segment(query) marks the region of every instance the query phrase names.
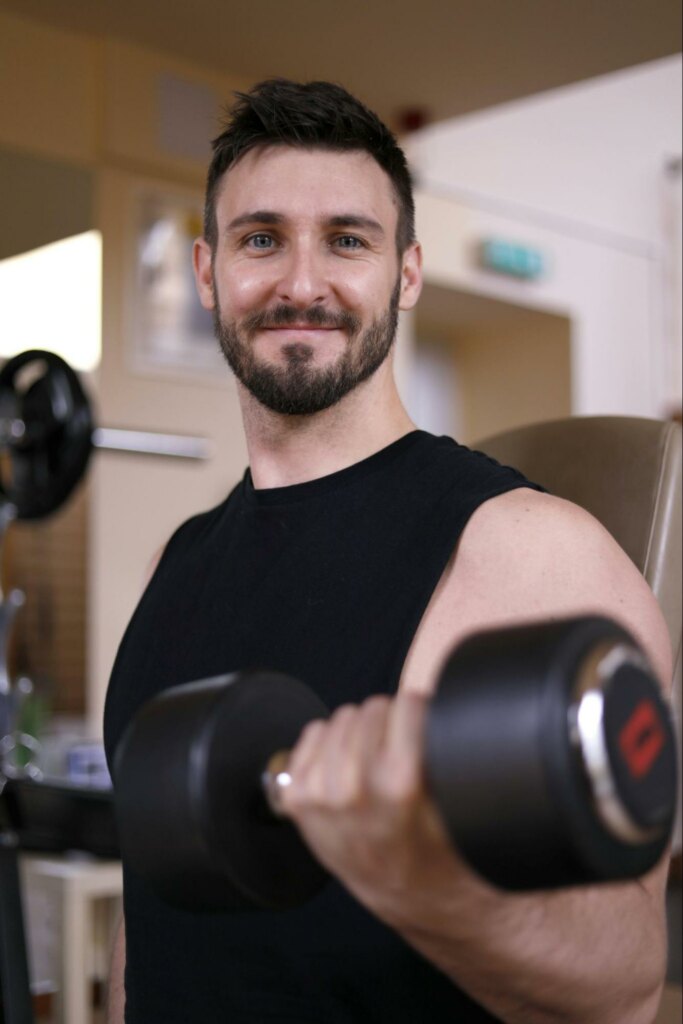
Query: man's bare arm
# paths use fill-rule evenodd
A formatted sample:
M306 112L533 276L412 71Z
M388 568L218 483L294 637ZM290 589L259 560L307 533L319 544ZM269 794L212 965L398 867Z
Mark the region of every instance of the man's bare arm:
M450 847L435 809L424 793L421 765L425 700L406 691L393 701L377 697L357 709L341 709L327 722L309 728L293 753L287 809L320 859L368 907L477 1000L509 1024L652 1024L665 969L664 864L640 882L529 895L499 893L477 878ZM642 644L665 687L671 683L671 654L667 630L656 603L640 574L602 528L584 512L557 499L524 490L483 505L466 530L438 603L430 611L446 650L465 621L473 628L594 613L609 616L626 626Z
M404 936L506 1021L528 1024L552 1022L610 1024L649 1023L654 1017L665 965L664 889L667 869L664 863L642 882L571 890L531 896L499 895L471 876L453 890L458 893L451 914L433 920L433 930L406 928ZM478 616L495 626L533 619L550 619L591 612L606 615L623 624L642 644L667 693L672 673L669 637L658 607L640 574L602 528L583 511L557 499L521 490L483 507L464 536L444 597L451 623Z
M124 976L126 955L125 932L125 921L122 915L113 942L107 997L107 1024L124 1024L125 1008L125 993Z

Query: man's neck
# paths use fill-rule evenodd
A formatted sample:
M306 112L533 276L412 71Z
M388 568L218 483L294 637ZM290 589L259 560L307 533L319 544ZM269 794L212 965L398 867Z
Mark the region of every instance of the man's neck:
M371 379L363 383L333 407L311 416L285 416L268 411L240 386L240 395L252 479L256 489L288 486L320 478L357 463L388 446L415 428L398 396L390 367L383 366Z

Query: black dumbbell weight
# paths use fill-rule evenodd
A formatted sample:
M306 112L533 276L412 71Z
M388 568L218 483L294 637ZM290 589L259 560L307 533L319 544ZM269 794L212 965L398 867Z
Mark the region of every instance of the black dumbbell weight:
M293 824L275 816L268 806L262 782L264 767L275 750L293 747L306 723L328 716L327 708L308 687L288 676L269 672L249 672L224 675L168 689L143 705L121 740L115 759L114 788L122 856L169 903L187 909L237 909L252 906L282 908L304 902L324 884L327 875L300 838Z
M676 741L669 711L648 662L631 636L609 619L589 617L480 634L463 642L446 662L427 720L426 767L429 786L453 841L472 866L489 881L509 890L528 890L639 877L658 863L669 841L676 808Z
M675 741L668 711L642 654L629 635L607 619L588 618L480 634L460 644L446 663L426 719L425 778L454 843L476 871L501 888L525 890L637 877L657 863L668 843L675 809L676 771ZM288 907L314 895L326 877L291 824L277 817L280 752L293 746L305 723L328 713L315 695L298 681L268 672L221 677L167 690L148 703L130 725L117 752L114 779L122 852L131 867L171 903L188 908Z

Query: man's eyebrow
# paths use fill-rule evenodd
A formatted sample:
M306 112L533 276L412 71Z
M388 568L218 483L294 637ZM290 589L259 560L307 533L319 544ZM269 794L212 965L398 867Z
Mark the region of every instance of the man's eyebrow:
M226 230L230 231L248 224L265 224L269 225L282 223L285 220L283 216L273 211L265 210L255 210L246 212L233 219L227 226Z
M377 221L373 219L359 214L348 213L332 216L326 222L326 226L343 228L347 227L358 228L370 231L383 237L385 233L381 224Z
M372 218L360 214L350 213L335 214L324 221L326 227L343 228L357 228L369 231L379 236L383 237L385 233L381 224ZM230 232L246 225L276 225L284 223L286 219L283 215L271 210L260 210L248 211L234 218L226 227L226 231Z

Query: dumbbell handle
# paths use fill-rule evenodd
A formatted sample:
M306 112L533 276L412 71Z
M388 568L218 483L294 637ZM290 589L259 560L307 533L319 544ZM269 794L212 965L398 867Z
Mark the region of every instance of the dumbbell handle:
M261 784L269 809L277 818L285 817L282 802L283 791L291 784L291 777L288 770L289 762L291 755L291 750L279 750L270 757L261 778Z
M634 821L624 806L619 786L615 780L608 750L608 725L605 719L605 701L604 688L618 669L624 666L632 666L646 674L650 669L641 651L632 644L611 640L595 644L584 662L566 712L566 723L571 743L579 757L596 816L611 835L620 842L637 845L653 841L661 831ZM658 722L659 713L650 699L643 696L631 715L635 764L630 771L637 777L641 765L646 767L652 756L656 757L664 740L664 734ZM278 818L284 817L283 794L292 781L288 768L292 750L284 749L275 752L269 759L261 777L261 784L270 811ZM621 778L621 790L630 781ZM652 689L655 694L658 686L653 678Z
M580 799L596 828L603 829L619 850L642 850L663 838L668 830L666 820L651 816L638 793L642 779L659 757L662 748L670 744L664 707L658 696L658 686L642 653L626 636L612 636L589 644L568 689L562 713L563 725L557 737L564 735L575 762L571 771L585 795ZM471 748L471 760L449 775L441 786L433 763L445 763L444 756L427 758L427 782L447 821L454 822L465 799L464 787L481 790L478 762L492 758L495 751L485 753ZM280 749L270 756L261 777L261 785L268 807L275 817L284 818L283 795L292 780L288 769L292 750ZM462 712L459 692L466 679L452 668L440 685L454 702L450 715L430 716L432 734L441 718L450 720L449 732L454 728ZM636 671L637 677L636 691L631 697L619 698L623 706L620 715L614 715L614 694L607 696L615 675L622 670ZM481 798L493 806L496 796L495 787ZM502 701L508 688L499 686L505 681L501 678L494 683ZM450 736L449 748L462 746L463 737ZM476 659L477 668L482 665L483 658L480 650ZM457 844L459 829L453 829L453 839ZM484 683L477 680L476 691L481 692ZM484 765L485 776L491 778L491 769ZM531 763L537 763L537 755L531 754ZM609 699L613 702L611 713L607 706ZM661 796L661 785L654 804ZM564 776L569 778L568 764Z

